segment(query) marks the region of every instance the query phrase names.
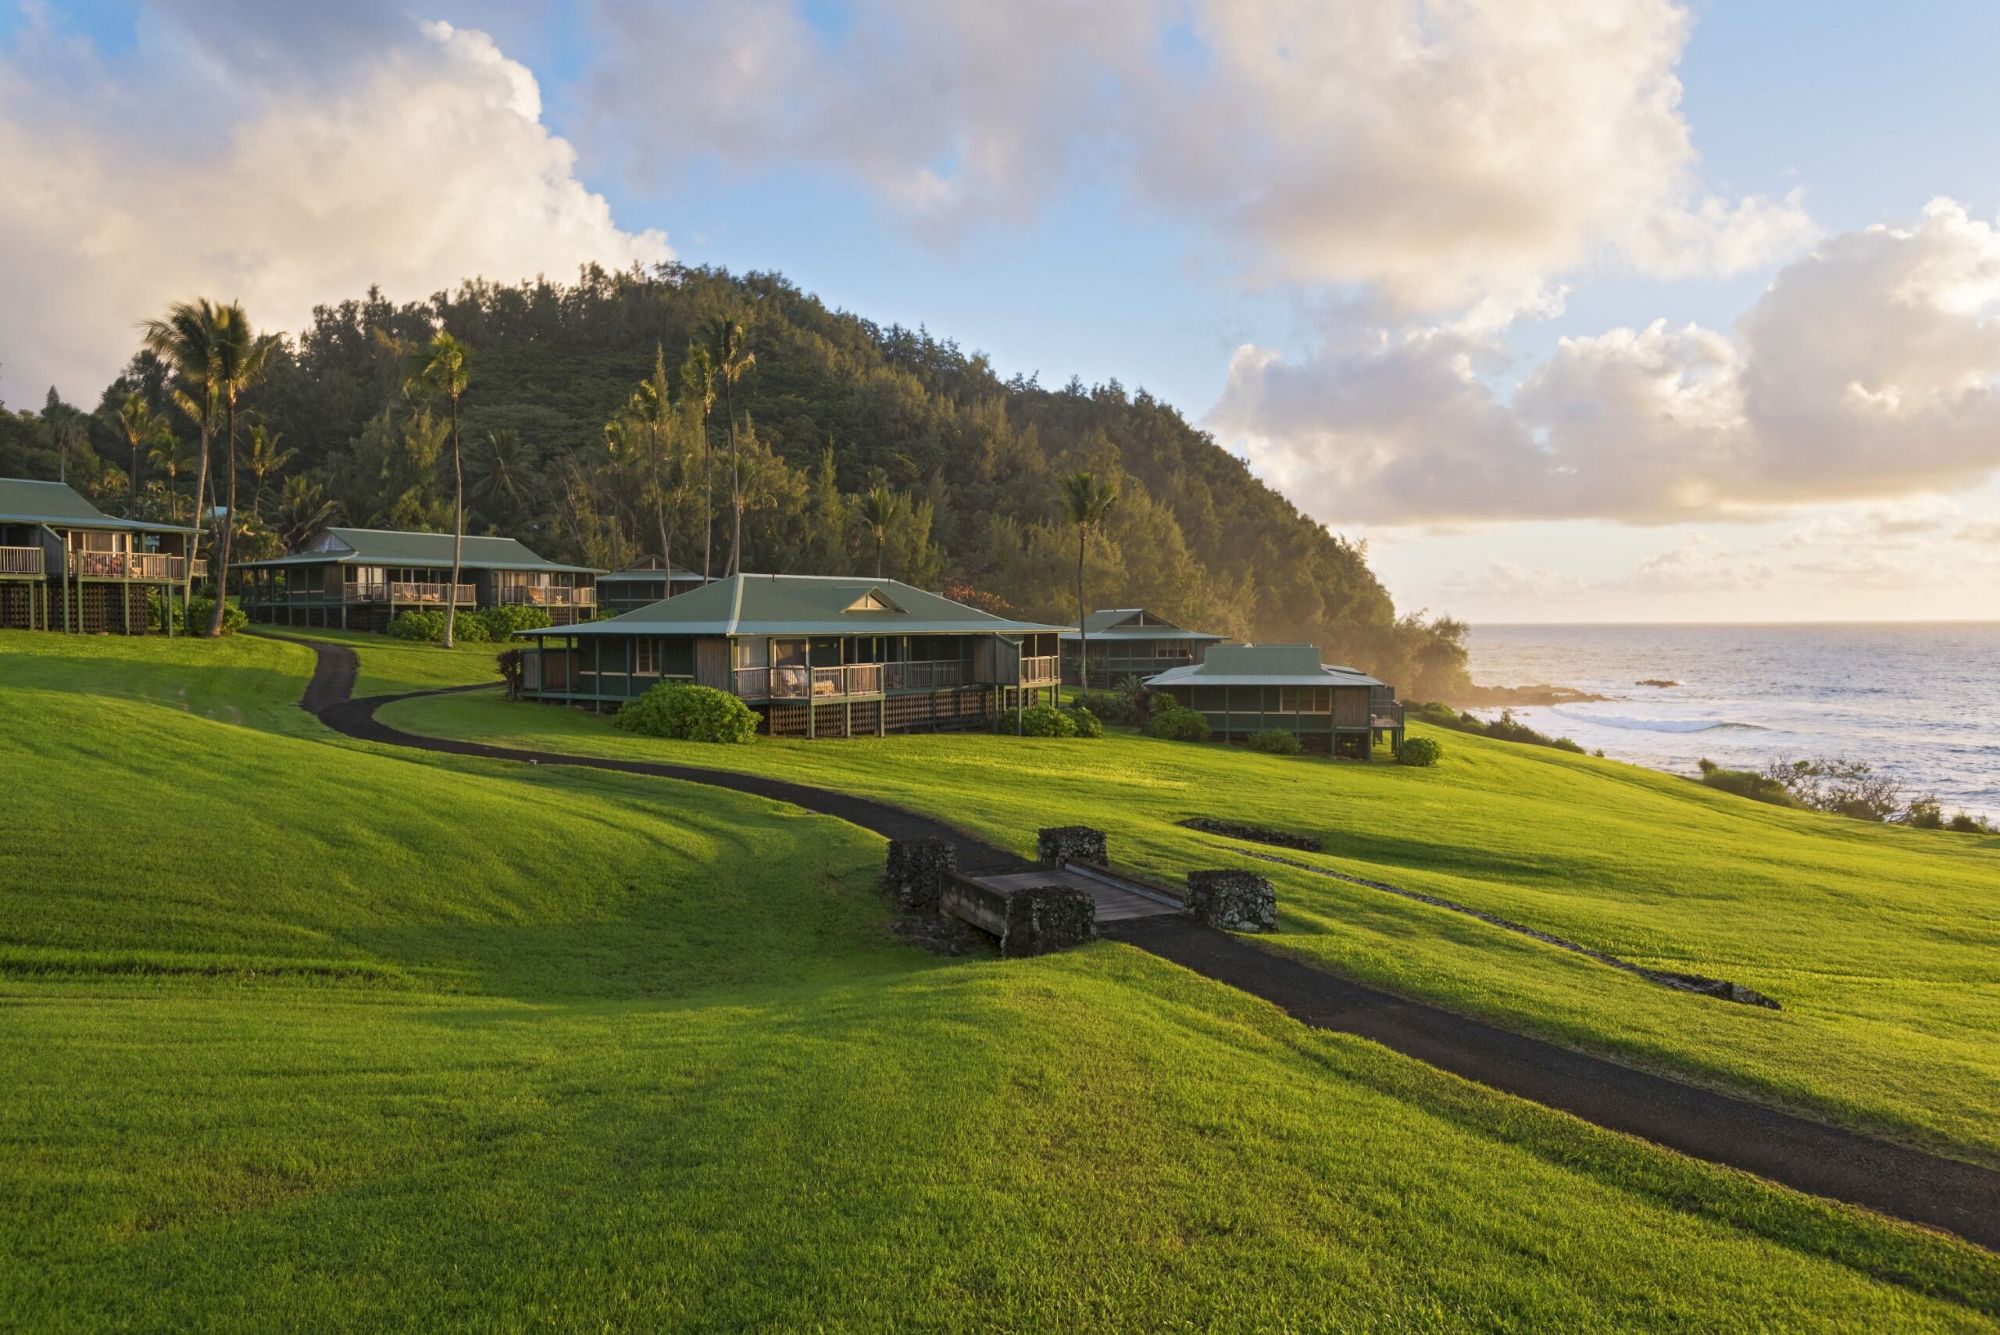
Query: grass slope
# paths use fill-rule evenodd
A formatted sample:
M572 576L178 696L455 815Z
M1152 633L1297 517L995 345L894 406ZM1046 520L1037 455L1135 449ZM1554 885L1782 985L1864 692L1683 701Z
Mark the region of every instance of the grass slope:
M305 655L268 640L182 645L0 635L0 767L12 818L0 859L0 1307L23 1329L432 1325L1039 1329L1209 1327L1298 1329L1989 1328L2000 1309L2000 1260L1971 1247L1756 1184L1470 1086L1360 1041L1306 1030L1256 1001L1112 944L1038 962L940 961L892 943L873 884L880 843L838 822L687 784L412 757L334 740L285 703L304 684Z
M1179 818L1204 814L1316 834L1330 851L1300 860L1465 902L1644 964L1729 978L1781 999L1777 1013L1675 993L1461 916L1277 865L1259 866L1280 888L1282 944L1364 980L1630 1061L1993 1164L2000 1155L2000 840L1879 826L1763 806L1631 765L1445 733L1446 762L1432 770L1278 757L1115 734L1097 743L963 735L814 742L762 739L751 747L723 748L632 737L585 713L475 694L413 700L386 707L380 717L408 730L548 749L735 767L877 796L936 815L1026 852L1039 825L1078 822L1106 827L1118 862L1173 880L1196 867L1246 864L1229 841L1179 828Z

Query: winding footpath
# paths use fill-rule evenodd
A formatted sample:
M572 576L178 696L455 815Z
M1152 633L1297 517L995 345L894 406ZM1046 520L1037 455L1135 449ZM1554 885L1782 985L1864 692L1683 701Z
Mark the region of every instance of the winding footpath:
M1989 1249L2000 1250L2000 1172L1807 1120L1778 1110L1645 1072L1356 983L1290 956L1178 917L1156 917L1106 924L1102 934L1268 1001L1309 1026L1361 1036L1455 1075L1707 1161L1748 1172L1788 1187L1953 1233ZM960 867L977 875L1026 870L1032 863L930 817L879 801L776 779L684 765L580 756L410 734L376 719L379 706L437 690L353 699L358 660L352 648L309 640L317 667L299 704L337 733L376 743L503 761L582 767L704 784L783 802L841 819L889 838L943 838L957 846ZM1689 1005L1717 1004L1691 997Z

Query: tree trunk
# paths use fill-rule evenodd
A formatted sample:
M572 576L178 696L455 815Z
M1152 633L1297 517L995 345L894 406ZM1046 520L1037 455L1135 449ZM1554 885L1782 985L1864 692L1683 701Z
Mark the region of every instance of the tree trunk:
M877 560L876 577L879 581L883 576L884 553L885 539L884 534L877 533Z
M1088 673L1088 643L1086 619L1084 574L1087 527L1079 524L1079 550L1076 581L1077 603L1079 612L1078 623L1080 644L1079 667L1079 689L1086 692L1089 688Z
M743 507L735 421L734 417L732 381L725 379L725 404L728 417L728 435L731 471L733 524L731 548L728 574L741 574L741 534Z
M197 477L190 523L191 533L188 541L182 606L184 616L191 605L195 563L201 547L202 517L201 504L206 485L209 457L211 450L211 431L207 407L207 389L203 386L204 413L199 428L199 451Z
M131 453L132 467L128 482L130 507L136 515L137 503L137 489L139 478L139 448L138 443L135 439L132 443Z
M707 411L704 407L700 414L700 436L703 495L703 556L702 573L704 584L709 580L711 572L712 526L712 474L707 426Z
M447 591L443 647L449 649L455 646L455 626L456 594L461 572L464 513L463 501L464 485L459 433L459 396L454 394L450 397L451 415L451 436L455 482L454 521L454 551L451 578Z
M226 602L226 594L232 545L232 535L236 516L237 466L235 446L236 405L233 392L226 402L227 505L221 528L216 571L214 579L215 596L207 634L211 638L218 638L222 633Z

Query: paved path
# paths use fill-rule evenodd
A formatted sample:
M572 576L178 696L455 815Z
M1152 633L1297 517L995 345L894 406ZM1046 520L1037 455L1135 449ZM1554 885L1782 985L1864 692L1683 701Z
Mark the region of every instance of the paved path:
M1271 1002L1308 1025L1364 1037L1454 1074L1711 1162L1740 1169L1804 1192L1832 1198L1957 1234L1986 1248L2000 1250L2000 1172L1809 1121L1767 1107L1651 1074L1351 982L1297 959L1179 917L1148 917L1105 923L1103 934ZM578 756L419 736L390 727L374 717L379 705L425 692L352 699L357 657L345 646L310 641L318 664L300 704L336 731L360 739L444 753L657 776L732 789L837 817L890 838L946 838L958 848L961 870L985 876L1027 870L1029 862L924 815L870 799L775 779L690 766ZM1690 996L1689 1006L1724 1004Z

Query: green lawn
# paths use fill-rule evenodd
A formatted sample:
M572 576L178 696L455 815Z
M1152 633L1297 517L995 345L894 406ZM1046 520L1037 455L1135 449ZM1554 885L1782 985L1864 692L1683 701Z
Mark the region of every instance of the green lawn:
M662 1328L1259 1329L1992 1328L2000 1307L2000 1257L1765 1186L1473 1087L1362 1041L1308 1030L1261 1003L1115 944L1036 961L938 960L895 943L874 885L880 841L836 821L692 784L425 757L344 742L291 707L311 660L282 642L165 643L0 634L0 778L10 799L0 848L0 1252L0 1312L19 1329L440 1325ZM413 680L430 669L385 662L373 678Z
M962 735L813 742L765 739L735 749L634 737L583 711L502 701L496 693L417 699L386 707L380 717L404 729L540 748L740 768L873 795L942 817L1025 853L1041 825L1085 822L1110 831L1114 860L1169 880L1206 865L1255 865L1280 887L1282 943L1363 980L1629 1061L1992 1164L2000 1160L2000 839L1894 828L1772 808L1621 763L1445 733L1446 761L1433 770L1278 757L1115 734L1095 743ZM1301 859L1483 908L1644 964L1729 978L1780 999L1780 1013L1676 993L1453 913L1279 866L1244 862L1227 842L1174 824L1191 814L1222 817L1322 835L1329 853Z

